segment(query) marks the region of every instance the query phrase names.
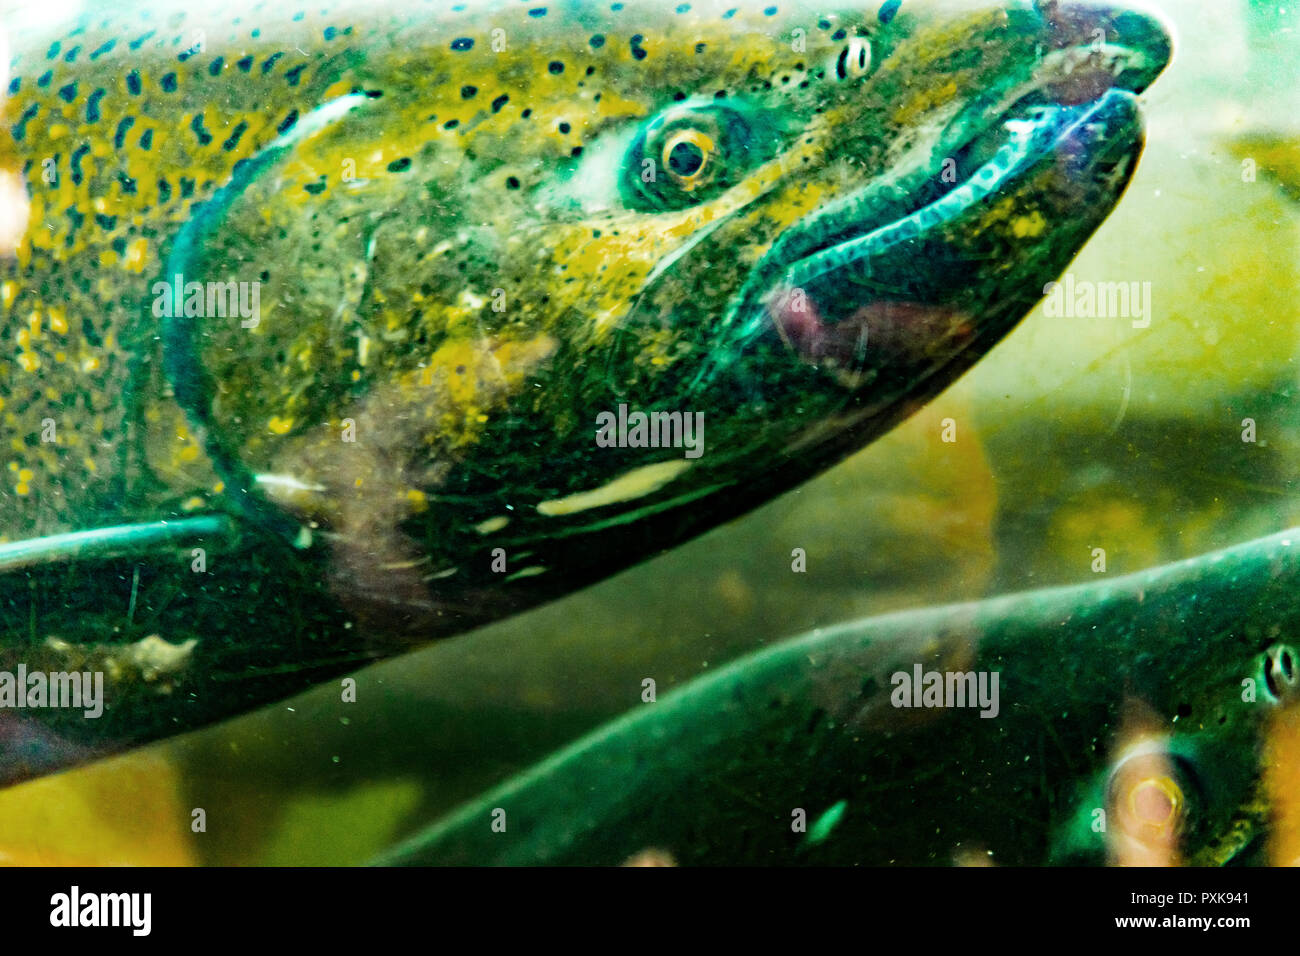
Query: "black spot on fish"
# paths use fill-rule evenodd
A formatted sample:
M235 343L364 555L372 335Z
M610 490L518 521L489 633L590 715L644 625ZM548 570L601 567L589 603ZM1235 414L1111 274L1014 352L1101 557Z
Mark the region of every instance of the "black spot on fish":
M778 12L778 8L775 6L769 6L763 10L764 15L769 17L774 16Z
M245 56L236 62L236 67L245 73L250 72L253 62L253 56Z
M123 237L119 237L112 240L111 247L118 255L125 255L126 251L126 239Z
M61 42L56 40L52 44L49 48L45 58L48 60L52 60L57 57L61 49Z
M730 19L734 17L737 12L737 8L732 8L723 13L723 19Z
M819 707L812 710L805 728L805 734L811 734L815 733L823 722L828 713L822 708Z
M201 146L206 146L210 144L213 138L209 132L204 127L203 114L196 114L191 121L190 128L195 134Z
M216 77L220 75L224 67L224 57L218 56L209 64L208 71L210 76Z
M464 52L473 48L475 42L473 38L465 37L460 37L451 41L450 49L456 52Z
M12 96L18 94L21 84L21 77L15 77L10 82L8 88L8 93Z
M133 51L137 51L151 38L155 35L156 31L152 30L134 40L129 42L129 48Z
M71 232L74 233L78 231L85 222L85 217L83 213L75 207L69 207L65 213L72 224ZM71 245L72 237L70 234L67 245Z
M290 86L298 86L301 76L307 65L301 64L288 71L285 76Z
M196 182L193 178L183 176L180 180L180 192L182 198L190 198L194 193Z
M404 157L391 162L387 166L387 171L396 173L403 172L411 168L412 162L409 157Z
M139 143L141 149L148 151L152 150L154 131L150 129L144 132L141 137Z
M832 33L832 40L839 41L845 39L847 35L845 28L841 28Z
M173 191L169 181L161 177L158 179L159 201L164 204L169 201Z
M52 71L47 71L38 78L37 83L38 87L43 88L47 88L52 80Z
M539 18L547 16L547 8L543 7L538 8L533 8L528 11L528 15L533 18Z
M248 126L246 122L240 121L232 130L229 136L223 143L223 149L227 151L232 151L236 149L243 135L247 130Z
M642 60L646 58L647 52L640 45L644 39L641 34L635 34L630 40L630 49L633 57L637 60Z
M109 52L115 47L117 39L110 39L91 53L89 59L94 62L101 56Z
M337 28L333 26L329 26L324 29L323 36L326 41L332 41L338 34Z
M590 45L594 48L600 48L604 46L606 41L604 35L600 34L596 34L591 37L589 41Z
M830 21L825 19L818 20L818 27L823 30L830 30L832 25Z
M175 92L178 87L178 82L176 73L172 72L163 76L160 84L163 91L168 93Z
M96 213L95 218L96 224L106 231L110 231L116 228L117 222L117 217L109 215L101 214Z
M18 120L9 134L20 143L27 138L27 122L36 116L36 111L39 111L41 105L33 103L22 112L22 116L18 116Z
M92 318L88 315L83 315L81 321L81 333L87 344L95 348L102 347L103 341L92 323ZM123 248L125 250L125 239L123 239Z
M281 122L277 125L277 132L281 134L285 133L297 123L299 115L297 110L291 110Z
M562 121L557 126L559 132L564 135L568 135L572 129L569 123Z
M531 116L533 112L531 108L525 108L521 113L521 118L527 119Z
M702 42L698 42L694 47L694 51L697 55L705 52L706 48L706 44Z
M901 6L902 0L887 0L880 8L877 15L878 19L881 24L888 24L894 18Z
M304 19L305 15L305 11L298 11L292 18L293 22L300 22Z
M77 94L77 84L75 81L62 87L58 91L58 96L66 102L71 104L75 101Z
M271 71L280 58L284 55L283 52L276 52L263 62L261 68L262 75L265 75Z
M138 192L136 180L132 178L124 172L118 171L117 178L124 195L134 195Z
M559 61L551 61L548 65L548 71L552 74L558 75L564 72L565 66L563 62Z
M98 88L87 98L86 117L87 122L92 123L98 122L101 118L100 103L107 91L102 88Z
M472 85L463 85L460 91L461 98L467 100L472 98L476 95L478 91L476 87Z
M443 124L443 128L448 130L453 129L458 126L460 120L456 119L450 119Z
M491 106L493 113L498 112L509 100L509 96L506 94L502 94L492 101Z
M326 191L327 187L326 177L323 174L317 182L305 185L304 188L309 194L315 195L319 195Z
M70 162L71 178L74 184L79 185L83 182L84 177L80 165L83 158L90 152L90 148L88 144L82 144L71 155Z
M127 74L126 81L128 92L132 95L139 95L142 90L142 84L140 75L137 70L133 70Z
M681 3L675 9L676 14L683 14L688 12L691 8L689 3Z
M574 146L570 152L570 155L575 158L581 156L583 152L583 146Z

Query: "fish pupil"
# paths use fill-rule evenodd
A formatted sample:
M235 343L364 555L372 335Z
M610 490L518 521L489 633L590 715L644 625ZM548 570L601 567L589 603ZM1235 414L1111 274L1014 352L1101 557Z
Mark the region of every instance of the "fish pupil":
M675 174L682 177L689 177L695 175L703 166L705 157L701 148L696 144L688 142L680 142L673 147L669 156L670 167Z

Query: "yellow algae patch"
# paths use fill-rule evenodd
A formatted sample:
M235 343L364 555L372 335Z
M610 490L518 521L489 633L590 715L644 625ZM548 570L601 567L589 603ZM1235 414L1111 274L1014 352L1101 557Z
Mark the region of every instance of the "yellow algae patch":
M558 343L550 336L542 334L529 339L492 345L481 340L459 340L444 344L431 355L427 365L402 376L398 383L403 403L420 405L427 416L435 418L438 423L433 432L442 441L452 446L474 441L488 419L486 410L502 405L523 383L527 375L555 353ZM432 397L421 393L426 389L433 391Z
M633 500L658 490L681 475L691 466L691 462L684 460L671 460L641 467L626 473L597 489L543 502L537 505L537 511L544 516L561 516L624 501Z
M1012 230L1014 235L1019 238L1032 237L1037 237L1045 230L1047 223L1041 214L1036 209L1031 215L1021 216L1014 220L1012 224Z

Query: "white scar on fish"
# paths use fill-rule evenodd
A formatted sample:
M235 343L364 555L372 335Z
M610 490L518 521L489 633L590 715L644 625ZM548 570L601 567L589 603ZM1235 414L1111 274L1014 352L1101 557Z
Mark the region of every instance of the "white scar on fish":
M671 460L641 467L628 472L599 488L544 502L537 505L537 512L547 516L562 516L610 504L637 499L658 490L681 475L691 466L691 462L683 460Z

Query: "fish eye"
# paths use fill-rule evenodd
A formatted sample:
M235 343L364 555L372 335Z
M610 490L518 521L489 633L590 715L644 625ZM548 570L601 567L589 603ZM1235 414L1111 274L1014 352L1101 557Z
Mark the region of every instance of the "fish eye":
M1277 701L1291 700L1300 688L1300 673L1297 669L1296 651L1286 644L1275 644L1266 651L1264 663L1264 675L1267 689Z
M872 63L872 49L868 40L860 37L854 37L839 52L835 60L834 73L837 78L841 80L853 79L866 75L870 70Z
M751 170L774 155L783 141L781 118L743 102L698 102L678 103L646 122L637 132L622 155L619 192L624 203L631 208L651 212L683 209L712 200L733 186Z
M706 133L693 129L683 129L675 132L665 140L661 155L661 165L682 189L692 191L705 182L710 174L716 152L714 140Z
M1171 751L1163 740L1149 740L1125 753L1113 766L1107 785L1107 809L1126 835L1149 845L1164 846L1173 844L1188 829L1199 792L1194 771L1186 757Z

